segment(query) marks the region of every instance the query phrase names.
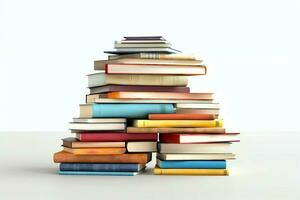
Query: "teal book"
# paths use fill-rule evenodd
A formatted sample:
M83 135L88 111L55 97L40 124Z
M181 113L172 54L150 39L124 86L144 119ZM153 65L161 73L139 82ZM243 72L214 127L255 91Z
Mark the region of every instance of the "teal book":
M126 104L112 104L106 103L108 104L101 104L83 105L80 107L81 117L103 118L139 118L139 119L148 117L148 114L168 114L175 113L175 109L173 104L153 104L149 103L145 104L132 104L134 103Z
M59 170L59 175L93 175L110 176L134 176L138 174L138 172L104 172L88 171L63 171Z
M157 160L157 164L160 168L169 169L226 169L226 161L224 160L204 160L186 161L165 161L158 159Z

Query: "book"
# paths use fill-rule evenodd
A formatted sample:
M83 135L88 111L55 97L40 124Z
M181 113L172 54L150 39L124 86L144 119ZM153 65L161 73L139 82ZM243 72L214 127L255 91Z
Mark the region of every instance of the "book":
M140 142L127 142L127 143L126 147L128 152L156 152L157 150L157 142L146 142L142 141Z
M110 130L125 130L126 126L126 124L124 123L69 123L69 129L72 130L82 130L93 131Z
M87 142L81 141L76 138L70 137L62 139L64 148L65 147L74 148L92 148L109 147L126 147L125 144L126 143L122 141L118 142Z
M86 142L100 142L98 141L104 142L123 141L157 141L157 134L155 133L150 134L148 133L130 134L126 133L95 133L83 132L81 133L77 133L76 136L78 140Z
M127 127L127 133L136 133L140 134L143 133L157 133L161 134L178 133L203 133L216 134L220 134L225 133L225 129L223 128L145 128L131 127Z
M117 99L105 98L101 98L100 95L96 95L98 96L93 99L93 102L98 103L135 103L165 103L169 104L170 103L174 104L179 103L210 103L213 101L211 100L189 100L171 99L165 100L167 99L150 99L152 100L146 99Z
M166 39L162 36L124 36L124 40L126 41L131 40L135 41L140 40L146 40L150 41L155 40L166 41Z
M156 128L154 127L161 128L168 127L172 128L176 128L176 127L180 128L181 127L186 128L201 127L199 128L222 127L223 125L223 121L219 119L215 120L135 120L133 121L133 125L134 127L147 128Z
M110 92L127 91L131 91L135 92L137 91L156 92L177 92L188 93L190 92L190 88L188 87L180 87L162 86L139 86L121 85L104 85L106 86L93 87L95 88L90 88L90 94L103 93Z
M203 61L194 59L193 60L189 60L169 59L152 59L132 58L128 58L124 57L126 58L113 59L109 60L98 60L94 61L94 70L105 70L106 63L107 64L115 64L119 63L134 64L151 64L158 65L156 64L169 65L193 65L201 65ZM130 54L128 55L133 55L131 54Z
M211 114L180 114L177 113L173 114L150 114L148 115L148 119L153 120L212 120L216 119L216 116Z
M115 55L110 55L108 56L109 60L122 59L130 58L131 59L151 59L166 60L164 59L171 60L196 60L196 57L192 55L182 54L171 54L153 53L135 53L137 54L133 54Z
M198 109L192 108L194 109L190 108L176 108L176 113L179 114L204 114L215 115L219 115L219 109Z
M115 41L115 44L171 44L165 40L122 40L120 41Z
M177 109L181 108L196 109L215 109L219 110L220 108L220 107L219 103L177 103L176 106Z
M162 153L157 153L157 158L161 160L231 160L235 159L235 155L231 153L220 153L214 154L216 153L210 153L192 154L186 154L166 153L168 154Z
M147 163L152 160L151 159L152 154L150 153L134 153L126 154L106 155L85 155L85 156L73 154L68 152L62 151L55 153L53 159L55 163L138 163L143 164Z
M187 143L204 143L223 142L239 142L239 133L228 133L224 134L160 134L159 137L159 141L165 143L178 143L182 144Z
M131 43L116 42L114 45L114 46L116 49L127 48L167 48L171 47L171 44L167 43L148 43L150 42L143 43L139 42L141 43L138 43L134 42L136 43L131 42Z
M61 169L58 173L60 174L58 175L93 175L110 176L134 176L138 174L138 172L103 172L87 171L61 171Z
M126 152L126 148L122 147L110 147L92 148L73 148L65 147L62 149L66 152L68 152L77 155L107 155L122 154Z
M157 175L203 175L220 176L225 176L229 175L229 171L226 169L162 169L158 167L155 167L153 171L154 174Z
M76 123L126 123L126 118L73 118L73 122Z
M180 53L182 52L173 48L167 47L155 47L151 48L143 47L138 47L136 48L114 48L117 50L112 50L104 51L104 53L111 54L115 54L120 55L124 54L137 53L160 53L171 54Z
M104 69L106 74L146 74L150 75L154 74L161 75L167 74L165 75L185 75L189 76L194 75L205 75L206 73L206 66L202 65L178 65L156 64L134 64L128 63L130 64L122 63L112 63L110 64L106 64Z
M188 161L190 160L184 161L166 161L158 159L157 160L157 166L164 169L226 169L226 161L224 160L206 160Z
M137 172L145 168L145 164L138 164L130 163L132 164L122 163L60 163L59 168L59 170L64 171L86 171L105 172Z
M173 104L94 104L88 105L90 104L86 104L84 105L80 105L80 118L109 118L113 117L120 118L147 118L148 114L153 113L175 113L174 106Z
M158 143L158 152L161 153L192 153L190 154L197 153L195 154L202 153L231 153L230 147L230 143L219 143L199 144L180 144L162 143Z
M211 93L186 93L166 92L109 92L105 94L107 95L102 96L105 98L113 98L136 99L174 99L193 100L212 100L213 98L213 94Z
M123 74L119 75L115 74L106 74L103 72L98 72L100 73L89 74L88 77L88 88L101 86L110 84L125 85L140 85L149 86L147 85L154 86L187 86L188 82L188 76L165 75L143 75L135 74L127 75Z

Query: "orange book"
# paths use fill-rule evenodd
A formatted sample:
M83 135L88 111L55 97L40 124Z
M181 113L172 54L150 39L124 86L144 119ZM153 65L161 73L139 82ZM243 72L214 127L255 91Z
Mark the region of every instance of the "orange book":
M149 114L148 117L149 119L154 120L213 120L217 117L215 115L209 114Z
M126 152L126 148L122 147L104 148L74 148L64 147L64 151L78 155L109 155L118 154L122 154Z
M128 153L123 154L107 155L78 155L63 151L61 151L54 154L53 159L55 163L138 163L142 164L147 163L152 160L151 159L152 155L151 153L134 153L126 154Z
M213 93L184 93L166 92L110 92L105 95L106 98L119 99L174 99L193 100L212 100L213 98Z
M176 110L176 114L189 114L187 115L194 114L204 114L215 115L219 115L219 110L215 109L200 109L184 108L177 108Z

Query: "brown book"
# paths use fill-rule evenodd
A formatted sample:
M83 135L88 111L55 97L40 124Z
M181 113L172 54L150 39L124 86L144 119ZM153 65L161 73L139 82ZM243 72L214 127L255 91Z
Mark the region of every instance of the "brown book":
M127 129L127 133L158 133L162 134L173 133L199 133L216 134L223 134L225 133L225 129L223 128L144 128L132 127L128 127Z
M136 153L126 154L106 155L77 155L63 151L62 151L55 153L53 158L55 163L138 163L143 164L147 163L151 161L152 155L151 153Z
M121 85L105 85L107 86L102 86L90 88L90 94L104 93L111 92L127 91L136 92L140 91L147 92L171 92L188 93L190 92L190 88L188 87L180 87L162 86L139 86Z
M179 114L202 114L215 115L219 115L219 110L217 109L199 109L183 108L176 108L176 113Z
M84 142L80 141L76 138L68 137L70 138L66 138L62 139L64 148L65 147L74 148L92 148L109 147L125 147L125 142Z
M111 147L92 148L74 148L64 147L64 151L78 155L107 155L122 154L126 152L126 148L122 147L115 147L109 148Z
M149 114L148 117L149 119L154 120L212 120L216 119L216 116L211 114Z
M104 98L113 98L120 99L124 98L125 99L176 99L195 100L212 100L213 98L213 93L187 93L159 92L108 92L110 93L104 94L101 96Z

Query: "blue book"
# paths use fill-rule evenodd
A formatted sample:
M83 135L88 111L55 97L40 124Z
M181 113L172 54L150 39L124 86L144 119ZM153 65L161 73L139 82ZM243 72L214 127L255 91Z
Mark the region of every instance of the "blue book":
M137 172L145 168L145 165L141 164L131 164L123 163L119 164L99 163L60 163L59 168L62 171L86 171L93 172L91 171L98 172Z
M108 104L102 104L82 105L85 106L91 106L91 109L87 109L92 113L87 114L90 116L85 116L83 117L102 118L112 118L116 117L121 118L147 118L149 113L150 114L156 114L154 113L162 114L166 114L175 113L175 109L173 104L142 104L132 104L134 103L126 104L110 104L106 103Z
M62 175L94 175L111 176L133 176L138 174L138 172L101 172L85 171L59 171L59 174Z
M157 164L160 168L171 169L226 169L226 161L224 160L205 160L187 161L165 161L157 159Z

